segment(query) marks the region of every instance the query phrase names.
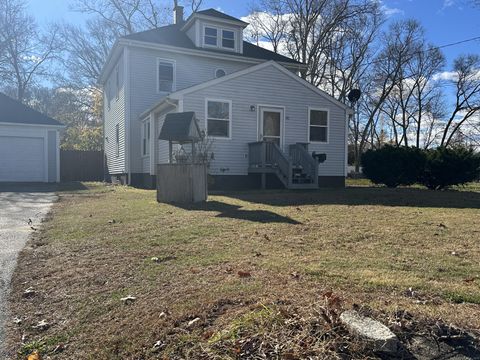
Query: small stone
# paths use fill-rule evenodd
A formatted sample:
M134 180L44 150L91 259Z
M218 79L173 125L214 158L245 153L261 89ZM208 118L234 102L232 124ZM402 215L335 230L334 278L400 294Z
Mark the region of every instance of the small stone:
M30 298L34 296L35 296L36 293L34 289L30 287L28 288L24 291L23 296L25 298Z
M136 297L131 296L130 294L129 296L119 299L126 304L128 304L133 303L136 299Z
M43 331L48 329L50 326L50 324L44 319L42 320L36 324L37 325L32 326L32 328Z
M167 317L167 314L165 312L161 312L159 315L159 318L163 319Z
M399 341L395 334L387 327L381 323L370 318L362 316L355 310L344 311L340 316L340 320L351 333L373 343L374 352L375 351L383 352L393 354L398 352L399 348Z
M157 257L153 257L152 256L151 261L154 262L158 263L159 262L159 258Z
M14 323L18 325L20 325L22 323L22 319L18 317L15 317L13 320Z

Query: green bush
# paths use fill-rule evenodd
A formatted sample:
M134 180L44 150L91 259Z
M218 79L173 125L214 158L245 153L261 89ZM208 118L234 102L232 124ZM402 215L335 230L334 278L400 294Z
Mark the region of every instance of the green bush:
M428 188L436 190L448 188L450 186L464 184L479 179L480 173L480 154L475 153L472 149L462 147L450 148L445 148L441 147L433 150L426 150L426 160L425 169L422 176L419 178L420 182Z
M362 160L363 174L375 184L384 184L389 187L396 187L400 185L410 185L416 183L423 173L425 166L425 154L421 149L405 147L396 147L387 145L379 149L373 150L369 150L362 155Z

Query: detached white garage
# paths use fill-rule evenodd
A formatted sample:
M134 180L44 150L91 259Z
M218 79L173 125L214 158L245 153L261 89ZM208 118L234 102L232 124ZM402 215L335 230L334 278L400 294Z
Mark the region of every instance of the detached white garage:
M36 111L5 95L0 93L0 182L59 182L60 178L59 144L60 130L64 127L61 123Z

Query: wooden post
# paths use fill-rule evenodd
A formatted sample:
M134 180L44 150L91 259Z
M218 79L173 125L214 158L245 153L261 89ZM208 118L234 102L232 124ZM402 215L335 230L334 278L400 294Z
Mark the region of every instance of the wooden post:
M173 153L172 155L173 149L172 142L173 141L169 140L169 163L172 164L173 162Z
M267 173L263 172L261 174L261 186L262 190L265 190L266 188L266 174Z

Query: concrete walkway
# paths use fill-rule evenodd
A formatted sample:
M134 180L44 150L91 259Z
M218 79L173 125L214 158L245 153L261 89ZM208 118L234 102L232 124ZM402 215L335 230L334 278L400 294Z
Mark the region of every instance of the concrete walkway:
M25 246L30 234L34 231L31 226L35 228L39 227L41 221L46 215L57 198L54 192L48 190L50 189L43 185L39 187L24 185L4 185L0 184L0 360L5 355L2 349L4 330L4 325L8 318L6 303L11 277L15 268L17 256L21 249ZM32 222L32 226L28 224L30 218Z

